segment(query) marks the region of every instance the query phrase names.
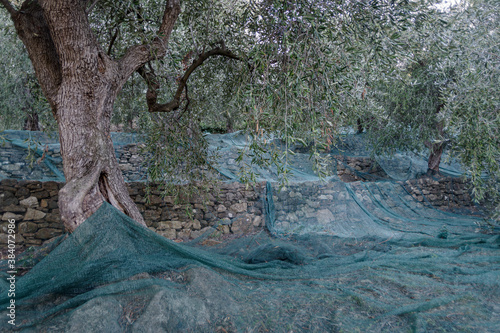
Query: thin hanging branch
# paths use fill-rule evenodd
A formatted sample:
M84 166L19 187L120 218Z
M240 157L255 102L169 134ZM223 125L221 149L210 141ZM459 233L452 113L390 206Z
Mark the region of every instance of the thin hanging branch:
M178 16L180 14L181 8L180 0L166 0L165 9L160 27L157 33L157 37L150 43L130 47L125 54L118 61L122 79L123 85L131 75L146 63L151 60L163 58L166 54L168 41Z
M162 104L157 103L157 91L160 86L155 74L151 71L146 71L145 66L138 69L138 73L144 78L148 86L148 90L146 96L147 103L149 112L170 112L176 110L180 107L182 94L187 88L187 82L190 76L194 71L194 70L200 66L209 58L215 56L224 56L232 59L241 60L241 58L225 48L222 42L222 46L214 48L206 52L201 53L188 68L178 83L178 88L172 100L166 103Z

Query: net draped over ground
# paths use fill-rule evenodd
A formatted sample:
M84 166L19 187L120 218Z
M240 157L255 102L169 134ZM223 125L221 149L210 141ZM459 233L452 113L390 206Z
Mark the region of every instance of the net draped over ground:
M500 239L498 235L485 235L471 231L469 220L450 219L448 238L428 235L428 225L421 225L425 232L415 232L416 226L408 233L383 226L375 234L360 230L361 237L348 237L307 232L300 234L289 232L280 237L274 237L265 232L241 238L217 247L177 244L141 227L108 204L104 204L99 210L30 271L18 280L16 288L17 323L25 326L28 331L72 332L93 331L111 332L212 331L275 331L279 332L302 331L333 332L374 331L474 331L495 332L499 323ZM6 306L8 285L2 278L2 306ZM1 324L3 329L9 328L5 319Z
M294 167L298 179L282 188L276 182L268 182L262 199L265 203L266 230L212 246L203 245L209 234L190 243L174 243L142 227L107 203L56 247L16 283L16 328L30 332L345 332L422 332L435 331L496 332L500 326L500 237L497 232L488 234L478 228L481 218L443 212L412 198L402 185L390 178L380 181L344 183L333 176L320 181L311 174L307 159L299 155L294 158L301 160ZM4 310L9 302L6 269L2 269L0 304ZM0 331L12 329L3 310ZM219 167L230 176L232 161ZM274 170L260 170L262 175L273 176Z

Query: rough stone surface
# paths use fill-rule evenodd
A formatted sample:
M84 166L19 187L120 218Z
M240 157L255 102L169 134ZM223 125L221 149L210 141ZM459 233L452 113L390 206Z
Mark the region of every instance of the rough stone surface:
M169 239L173 240L177 238L177 234L176 230L170 229L166 229L168 230L162 230L156 231L158 234L168 239Z
M29 207L24 218L25 221L34 220L39 220L44 218L47 214L42 211L37 210L30 208Z
M4 233L0 233L0 244L7 244L8 242L8 234Z
M372 179L384 179L388 178L388 177L384 170L379 166L377 162L370 158L361 157L345 156L334 156L337 160L337 174L341 180L345 182L364 181ZM366 176L364 178L359 176L356 171Z
M43 229L39 229L35 234L35 238L45 240L50 239L61 234L62 233L61 229L49 228L41 228Z
M192 229L194 230L198 230L201 229L201 225L200 221L196 220L194 220L192 225Z
M161 200L155 199L147 204L145 200L145 183L128 183L129 193L143 214L150 229L169 239L175 240L196 238L209 231L213 231L212 227L221 222L218 233L240 235L264 227L263 213L264 209L261 199L265 189L265 184L261 183L250 189L239 183L222 183L218 191L208 195L206 202L197 197L177 203L171 196ZM57 202L59 189L65 184L54 182L23 181L12 179L2 179L0 183L0 219L5 223L10 219L16 219L16 236L25 238L25 244L36 245L47 239L64 232L64 227L61 222ZM339 213L347 213L342 205L332 205L332 200L343 200L345 195L344 183L331 183L324 187L312 182L305 182L298 186L288 186L280 192L275 194L276 215L283 223L287 223L291 226L305 219L313 223L325 223L331 221ZM414 200L444 210L468 209L472 211L476 209L471 200L466 181L454 178L443 178L438 181L426 178L401 182L408 193L407 202ZM6 235L7 227L0 228L0 243ZM162 191L153 188L154 195L158 196ZM286 208L281 202L284 198L287 204ZM46 198L37 199L37 196L47 196ZM316 198L307 201L303 198ZM362 195L359 200L364 200Z
M248 207L246 202L242 202L244 203L237 203L230 206L230 209L235 212L238 213L246 212Z
M122 330L119 324L119 320L122 313L122 306L117 300L110 296L106 297L99 297L91 299L83 305L74 310L68 322L65 332L74 333L85 333L108 332L120 332Z
M14 220L18 221L19 220L23 217L22 215L18 215L10 212L5 212L7 213L4 213L1 220L4 221Z
M19 231L21 234L32 233L36 232L38 230L38 226L36 223L30 222L23 222L19 224Z
M323 224L327 224L334 220L334 216L330 210L328 209L322 209L316 212L316 216L318 223Z
M27 209L23 206L13 205L13 204L11 205L0 207L0 210L4 212L21 213L25 213Z
M235 234L244 234L249 232L254 229L253 228L253 216L246 214L245 214L234 219L231 226L231 231Z
M176 229L176 230L181 229L182 229L182 225L180 221L167 221L163 222L159 222L158 225L157 230Z

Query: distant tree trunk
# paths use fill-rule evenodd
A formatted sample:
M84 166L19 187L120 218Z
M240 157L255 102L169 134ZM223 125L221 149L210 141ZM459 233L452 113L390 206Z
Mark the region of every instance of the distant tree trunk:
M229 113L230 112L226 112L225 116L226 120L226 133L233 133L234 131L234 126L233 119Z
M23 129L23 130L32 131L40 131L39 120L38 114L37 113L33 111L34 112L29 113L28 112L24 122Z
M440 170L440 165L441 159L446 143L442 141L436 142L430 142L428 141L424 144L429 148L430 152L428 160L428 166L427 175L434 175L439 174ZM440 139L443 139L444 135L444 127L443 122L439 122L436 126ZM440 103L436 110L436 114L445 106Z
M357 134L359 134L363 133L364 129L363 124L361 118L358 118L357 121Z
M35 102L35 97L32 88L33 80L32 76L28 74L23 81L23 93L20 97L23 101L24 106L22 108L23 113L26 115L23 126L23 130L32 131L40 131L39 118L38 114L34 108Z
M154 57L161 57L165 55L167 42L174 24L180 12L180 0L167 0L161 26L158 32L159 37L150 44L132 46L121 59L115 60L111 59L98 43L88 21L86 9L88 1L82 0L57 1L53 0L26 0L19 11L14 9L7 0L0 0L10 13L18 34L27 49L43 92L50 104L58 126L66 185L59 192L59 207L62 219L67 230L71 232L98 209L105 200L141 224L146 225L137 207L130 197L116 158L110 135L110 121L114 102L119 92L127 80L136 70Z
M439 174L440 168L439 168L443 151L445 145L442 143L435 143L430 145L430 154L428 160L428 169L427 173L430 175L434 175Z

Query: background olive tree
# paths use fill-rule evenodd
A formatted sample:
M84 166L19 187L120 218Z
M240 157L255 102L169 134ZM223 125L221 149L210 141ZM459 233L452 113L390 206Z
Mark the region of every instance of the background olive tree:
M477 200L486 199L494 210L497 224L500 220L500 32L498 26L500 19L500 2L490 0L461 2L450 34L457 44L451 51L445 66L454 66L458 79L452 82L443 92L445 107L443 118L449 120L449 131L455 134L452 150L462 163L474 186L473 192Z
M363 116L377 152L387 152L395 149L428 152L429 168L433 173L439 172L439 164L442 151L446 147L450 156L459 160L470 179L475 200L485 202L498 210L500 147L499 134L500 116L500 63L499 55L500 37L498 31L500 4L496 1L461 1L447 11L434 11L418 17L413 28L402 33L407 49L406 55L388 67L384 74L379 71L369 74L367 99L363 105Z
M443 113L445 105L444 92L453 81L458 80L454 65L446 62L456 41L448 33L451 26L445 19L452 19L445 13L436 10L416 18L415 26L403 32L400 37L404 39L405 51L402 57L389 65L384 73L375 72L370 79L367 96L373 98L368 104L367 115L362 116L364 124L374 144L374 153L386 153L396 149L406 151L416 151L427 154L428 164L428 173L433 174L439 173L439 167L443 151L450 139Z

